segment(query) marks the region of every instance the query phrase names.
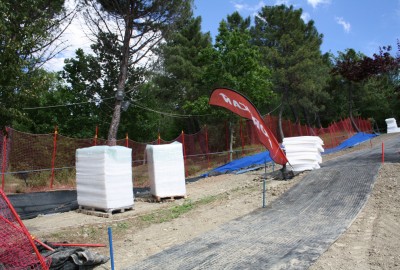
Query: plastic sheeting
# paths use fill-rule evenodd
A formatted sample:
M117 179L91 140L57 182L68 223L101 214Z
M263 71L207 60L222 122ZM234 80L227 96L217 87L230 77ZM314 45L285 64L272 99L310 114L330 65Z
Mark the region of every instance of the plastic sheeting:
M132 177L132 159L131 157L132 149L120 146L94 146L92 147L77 149L76 154L76 167L77 197L78 205L88 207L107 210L130 207L134 204Z
M235 172L247 168L252 167L273 161L269 156L269 152L265 151L254 155L235 160L226 164L216 168L200 176L205 177L221 174ZM334 148L324 149L323 155L333 153L354 146L378 136L377 134L357 133L357 134L341 143L340 145Z
M51 251L43 250L41 254L52 259L51 264L49 270L69 270L88 269L92 269L96 266L106 263L109 259L109 258L98 253L89 250L85 248L78 247L74 248L64 247L53 247L56 251ZM50 247L52 245L47 243Z
M186 196L185 174L182 144L178 142L175 142L170 144L156 145L146 145L146 151L148 162L148 168L150 184L150 193L157 197Z
M353 147L361 143L369 140L379 135L375 134L369 134L361 132L344 141L339 145L336 147L328 149L325 150L324 154L328 154L332 153L348 148Z
M233 171L237 171L241 169L264 164L272 161L271 157L269 155L269 151L265 151L260 153L235 160L219 167L218 167L207 173L202 175L203 177L207 177L212 175L216 175L220 174L229 173Z
M9 194L8 197L21 219L29 219L34 218L39 215L51 214L56 213L67 212L78 208L77 199L77 195L76 190L54 190L56 191L41 192L23 193L13 194Z
M397 125L396 119L394 118L387 118L389 119L385 119L385 121L387 125L387 133L395 133L400 132L400 128Z
M322 162L321 152L324 152L323 146L323 141L317 136L301 136L297 137L292 137L284 138L283 143L284 148L290 165L293 171L298 172L309 170L319 169Z

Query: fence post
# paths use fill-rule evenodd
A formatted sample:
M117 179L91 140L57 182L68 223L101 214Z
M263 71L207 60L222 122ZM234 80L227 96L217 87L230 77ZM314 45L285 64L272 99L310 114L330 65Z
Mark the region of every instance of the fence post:
M244 141L242 129L242 118L240 118L240 132L242 147L242 156L244 156Z
M2 167L2 189L4 192L5 184L5 169L7 162L6 164L7 152L7 142L8 128L6 128L6 134L3 134L3 144Z
M206 125L205 127L205 135L206 145L207 161L208 165L208 169L210 169L210 163L209 154L208 139L208 130Z
M96 125L95 133L94 142L94 146L98 145L97 144L98 132L98 126Z
M188 174L187 172L186 159L186 155L185 142L184 135L184 131L182 130L182 138L183 154L184 158L185 174L186 178Z
M331 142L331 148L338 146L337 145L336 146L333 139L332 130L332 126L331 124L328 128L330 136Z
M53 146L52 163L51 174L50 187L52 190L53 186L55 170L55 163L57 148L57 141L58 127L56 126L54 131Z

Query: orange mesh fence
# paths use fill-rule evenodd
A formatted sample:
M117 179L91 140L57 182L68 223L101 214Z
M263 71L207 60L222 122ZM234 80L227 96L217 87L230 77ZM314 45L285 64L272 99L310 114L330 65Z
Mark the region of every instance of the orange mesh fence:
M0 132L0 161L2 181L2 189L7 192L25 192L49 189L58 189L75 188L75 157L76 149L97 145L106 145L107 141L97 137L97 127L94 138L82 139L71 138L58 134L57 130L51 134L32 134L21 132L8 128L7 136ZM230 148L230 126L227 122L217 125L203 128L195 134L187 134L183 132L175 139L171 141L165 141L159 136L156 140L146 143L135 142L127 137L117 140L117 145L128 147L132 149L132 171L134 187L149 187L149 182L147 170L146 149L146 144L164 144L176 141L182 143L185 162L186 177L194 176L225 163L229 161L231 154L234 160L246 155L265 150L258 140L256 130L250 121L241 119L233 127L232 154ZM282 120L282 129L285 137L302 136L320 136L324 143L324 148L332 148L353 135L355 131L349 118L333 123L328 128L313 128L286 120ZM278 130L278 118L268 115L263 118L267 125L279 141L281 141ZM357 117L354 121L362 132L372 132L371 122Z
M49 269L51 262L51 258L44 258L38 251L32 238L24 225L20 219L6 196L2 190L0 190L0 228L1 226L0 235L0 268L3 269L33 270L40 269Z

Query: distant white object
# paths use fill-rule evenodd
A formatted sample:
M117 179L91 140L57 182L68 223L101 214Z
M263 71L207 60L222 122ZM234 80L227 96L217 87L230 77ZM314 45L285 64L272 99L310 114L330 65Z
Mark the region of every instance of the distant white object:
M155 196L161 198L179 196L186 196L185 176L185 172L183 154L182 144L178 142L175 142L170 144L156 145L146 145L146 151L148 163L148 168L150 183L150 193Z
M385 119L385 121L387 125L387 133L395 133L400 132L400 128L397 126L396 119L394 118L387 118L389 119Z
M301 136L295 137L284 138L283 143L286 155L290 165L293 167L293 171L300 171L319 169L322 162L321 152L324 152L323 143L322 139L317 136Z
M131 155L132 149L120 146L94 146L92 147L76 149L76 171L77 193L78 206L91 207L96 209L109 210L133 207L134 202L132 176L132 159Z

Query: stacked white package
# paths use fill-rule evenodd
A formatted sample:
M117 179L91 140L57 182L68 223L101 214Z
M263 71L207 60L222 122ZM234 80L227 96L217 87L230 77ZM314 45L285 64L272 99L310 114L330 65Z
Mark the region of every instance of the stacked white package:
M134 203L132 176L132 159L131 155L132 149L120 146L94 146L92 147L77 149L76 154L76 170L77 192L77 200L79 206L87 207L104 210L108 210L128 208L132 207Z
M387 118L389 119L385 119L385 121L387 125L387 133L395 133L400 132L400 128L397 125L396 119L394 118Z
M294 137L284 138L283 143L287 158L294 171L299 171L312 170L320 168L322 161L321 153L324 152L323 145L323 141L317 136L300 136L298 137Z
M182 144L178 142L175 142L170 144L156 145L147 145L146 150L150 183L150 193L155 196L161 198L179 196L186 196L185 176L184 161L183 157Z

